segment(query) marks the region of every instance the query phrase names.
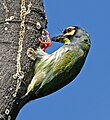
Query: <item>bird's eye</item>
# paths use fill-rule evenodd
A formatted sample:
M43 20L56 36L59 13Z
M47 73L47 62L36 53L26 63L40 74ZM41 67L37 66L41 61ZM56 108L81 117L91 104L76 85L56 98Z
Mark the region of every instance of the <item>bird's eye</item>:
M67 28L69 29L65 29L63 33L65 34L70 32L74 29L70 28Z
M72 31L72 29L70 27L68 30L68 33Z

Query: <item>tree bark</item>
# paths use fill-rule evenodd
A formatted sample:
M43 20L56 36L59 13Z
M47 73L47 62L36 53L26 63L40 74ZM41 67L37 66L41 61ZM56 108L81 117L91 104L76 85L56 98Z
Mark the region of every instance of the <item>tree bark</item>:
M33 73L34 61L32 61L28 58L26 53L27 49L31 47L35 49L38 45L38 39L41 35L42 30L46 28L47 23L46 19L42 0L0 0L0 120L15 120L20 110L29 100L29 99L22 101L21 98L25 93L27 89L27 87L31 80L33 76Z

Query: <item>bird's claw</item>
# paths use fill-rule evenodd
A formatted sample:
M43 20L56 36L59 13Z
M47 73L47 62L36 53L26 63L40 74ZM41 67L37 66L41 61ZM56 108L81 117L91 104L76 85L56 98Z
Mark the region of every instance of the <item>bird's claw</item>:
M52 43L50 39L50 35L49 32L44 29L42 32L42 35L39 39L41 49L44 51L49 47L50 47ZM38 57L36 52L37 50L36 51L32 48L28 48L27 51L27 55L30 59L35 61L37 58Z
M27 55L30 59L35 61L37 58L37 56L33 48L28 48L27 51Z

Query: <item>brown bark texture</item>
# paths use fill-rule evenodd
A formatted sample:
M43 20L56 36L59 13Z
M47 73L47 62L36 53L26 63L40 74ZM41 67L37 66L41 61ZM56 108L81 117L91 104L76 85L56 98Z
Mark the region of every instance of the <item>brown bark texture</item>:
M35 49L38 45L38 39L41 35L42 30L46 28L47 23L44 10L43 1L41 0L0 0L0 120L15 120L20 110L27 102L31 100L32 99L21 100L21 96L23 96L24 95L31 80L33 76L33 70L34 64L35 62L29 59L27 55L27 49L31 47Z

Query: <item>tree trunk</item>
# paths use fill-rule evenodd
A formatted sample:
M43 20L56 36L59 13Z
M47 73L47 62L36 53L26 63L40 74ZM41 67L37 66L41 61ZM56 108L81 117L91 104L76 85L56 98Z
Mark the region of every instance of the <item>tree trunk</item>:
M0 120L15 120L21 108L29 101L28 99L23 101L21 99L21 95L22 97L25 93L28 85L33 76L33 73L34 61L32 61L28 58L26 53L28 48L31 47L35 49L38 45L38 40L37 38L41 36L41 34L42 30L46 28L47 23L46 19L42 0L0 0Z

